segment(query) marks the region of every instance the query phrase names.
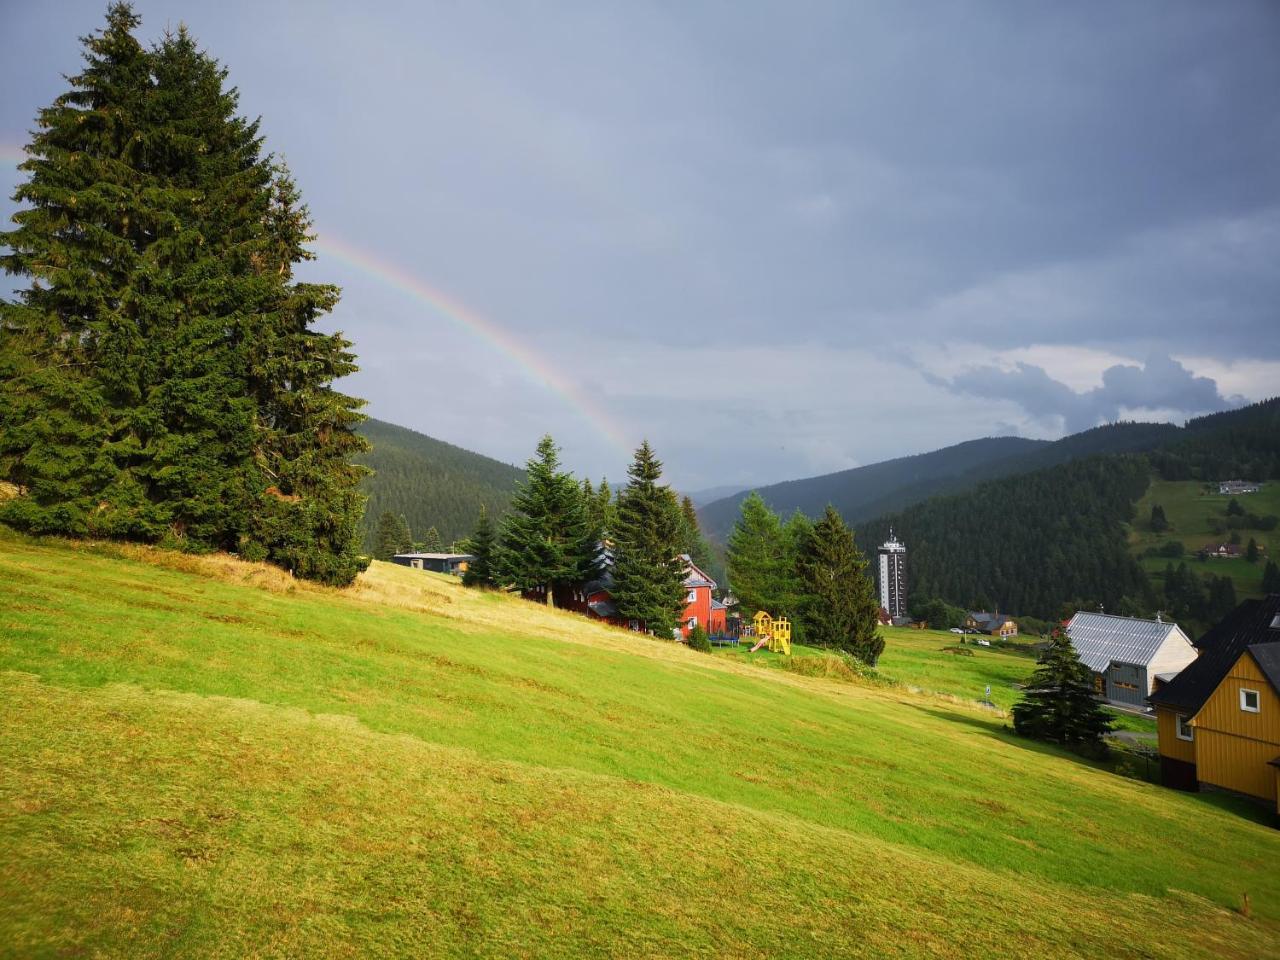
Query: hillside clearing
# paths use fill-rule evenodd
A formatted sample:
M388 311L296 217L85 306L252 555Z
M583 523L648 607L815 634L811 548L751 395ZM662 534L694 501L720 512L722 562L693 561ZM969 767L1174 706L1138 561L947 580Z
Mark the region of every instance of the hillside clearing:
M1182 560L1198 573L1231 576L1239 599L1262 596L1261 582L1266 558L1275 558L1275 548L1280 542L1276 531L1240 530L1241 543L1246 545L1251 537L1263 548L1263 560L1251 564L1242 558L1198 560L1195 553L1206 545L1228 541L1229 533L1214 533L1210 521L1224 519L1227 506L1233 498L1247 511L1259 516L1280 515L1280 484L1267 482L1258 493L1233 497L1203 492L1205 485L1202 481L1170 481L1154 479L1135 509L1135 520L1130 526L1129 541L1131 550L1158 583L1165 568L1171 562L1176 566L1181 560L1164 557L1141 557L1143 552L1171 541L1180 541L1187 550ZM1151 508L1157 504L1163 506L1170 530L1158 533L1150 529Z
M1 933L19 956L80 952L115 956L486 955L1206 956L1262 957L1280 946L1280 839L1242 804L1178 794L1121 777L1012 736L982 711L896 688L827 682L688 651L501 596L468 593L446 578L378 563L345 593L297 584L270 568L134 548L38 542L0 532L0 681L8 734L0 744ZM1246 890L1253 900L1252 921L1233 911Z

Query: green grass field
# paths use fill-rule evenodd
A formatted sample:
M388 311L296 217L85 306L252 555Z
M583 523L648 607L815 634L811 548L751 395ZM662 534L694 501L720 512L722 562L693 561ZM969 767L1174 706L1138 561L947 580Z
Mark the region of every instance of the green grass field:
M991 712L897 686L824 681L642 638L502 596L471 594L447 578L377 563L347 592L309 587L267 567L132 548L36 542L0 531L0 695L5 729L0 755L0 954L25 957L461 956L1262 957L1280 952L1280 836L1251 805L1160 789L1013 736ZM935 652L895 635L883 662L925 681L939 673ZM993 653L964 667L997 678L1012 667ZM1252 918L1235 909L1248 892Z
M1195 557L1196 551L1211 543L1220 543L1228 539L1229 534L1215 534L1209 525L1211 520L1224 518L1226 508L1231 498L1214 493L1204 494L1204 485L1198 481L1167 481L1155 479L1136 507L1135 520L1130 529L1129 542L1134 554L1139 556L1148 548L1173 540L1181 541L1186 548L1188 565L1197 572L1231 576L1239 599L1261 595L1261 580L1266 557L1275 557L1275 550L1280 544L1280 529L1266 532L1255 530L1239 530L1243 545L1252 537L1265 549L1263 561L1251 564L1242 558L1201 560ZM1248 512L1261 516L1280 515L1280 484L1268 483L1258 493L1235 497ZM1167 532L1154 533L1148 524L1153 504L1161 504L1171 527ZM1162 574L1170 559L1161 557L1140 557L1143 566L1151 574Z

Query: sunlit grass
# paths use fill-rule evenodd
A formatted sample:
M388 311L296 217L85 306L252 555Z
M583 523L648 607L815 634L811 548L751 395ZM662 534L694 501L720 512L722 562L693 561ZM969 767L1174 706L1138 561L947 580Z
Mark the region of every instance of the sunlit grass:
M541 955L1264 956L1280 944L1280 840L1244 805L1222 806L1127 779L1013 736L992 712L895 687L812 679L629 634L499 595L466 592L449 578L378 564L349 592L304 586L266 567L131 548L36 542L0 532L0 679L6 734L0 741L0 939L17 955ZM941 669L924 636L882 660L927 680ZM981 648L970 667L1000 671L1033 661ZM1253 920L1233 912L1244 891L1252 896Z

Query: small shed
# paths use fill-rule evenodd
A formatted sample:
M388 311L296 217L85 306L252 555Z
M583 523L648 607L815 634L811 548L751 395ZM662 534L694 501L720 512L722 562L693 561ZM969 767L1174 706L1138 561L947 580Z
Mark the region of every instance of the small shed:
M391 559L394 563L412 568L455 575L460 575L466 571L474 556L469 554L439 553L427 553L416 552L397 554Z

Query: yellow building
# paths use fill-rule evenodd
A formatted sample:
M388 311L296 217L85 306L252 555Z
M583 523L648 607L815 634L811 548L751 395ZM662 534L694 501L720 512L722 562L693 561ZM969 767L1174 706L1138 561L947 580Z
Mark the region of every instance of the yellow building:
M1200 656L1169 683L1148 698L1156 710L1162 778L1167 786L1194 790L1205 784L1265 799L1280 813L1280 594L1245 602L1199 640Z

